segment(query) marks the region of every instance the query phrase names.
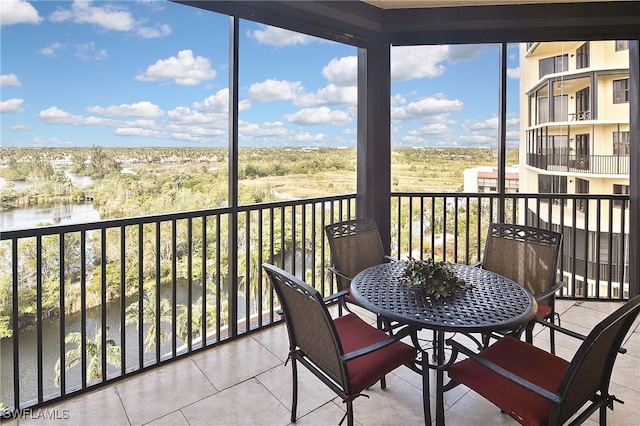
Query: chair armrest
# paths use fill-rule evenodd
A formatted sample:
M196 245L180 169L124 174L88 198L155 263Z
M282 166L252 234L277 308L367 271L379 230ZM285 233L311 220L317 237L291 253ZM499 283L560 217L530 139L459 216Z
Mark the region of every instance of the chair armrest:
M541 387L505 369L483 357L479 354L474 352L452 339L447 339L446 343L452 347L454 351L452 358L460 352L487 368L506 379L515 383L555 403L563 402L560 396Z
M554 330L574 338L585 341L586 337L586 336L568 329L562 327L553 323L549 322L539 319L536 318L535 321L545 326L553 329Z
M469 265L469 266L474 267L482 268L483 265L481 261L477 261L479 262L475 262Z
M536 301L541 301L545 300L554 294L559 289L566 285L566 283L562 281L560 281L553 285L552 287L545 291L536 295L535 294Z
M567 329L553 323L542 320L536 318L534 321L546 327L548 327L554 330L574 338L584 341L587 336ZM618 353L624 354L628 352L623 346L618 349Z
M327 305L349 294L348 290L343 290L323 298L323 301L325 305ZM282 309L279 309L275 312L279 315L282 316L284 313Z
M339 271L339 270L332 266L328 267L328 269L330 272L346 280L351 281L352 279L352 278L345 275Z
M394 257L387 255L384 256L386 262L398 262L401 260Z
M345 290L343 290L336 293L335 293L323 298L323 300L325 304L329 304L349 294L349 291Z
M401 329L400 329L394 334L386 338L375 343L362 348L342 355L343 361L348 361L376 351L396 342L405 337L417 331L415 330L417 329L407 326Z

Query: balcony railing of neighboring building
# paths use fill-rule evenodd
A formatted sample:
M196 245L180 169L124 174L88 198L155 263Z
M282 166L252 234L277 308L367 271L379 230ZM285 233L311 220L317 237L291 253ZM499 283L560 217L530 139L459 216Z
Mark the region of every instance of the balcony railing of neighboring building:
M576 173L605 174L629 174L629 155L585 155L541 154L527 153L527 164L540 169L552 171Z
M355 217L355 194L341 196L178 213L74 225L5 232L0 235L0 285L4 285L0 304L2 319L10 332L2 338L2 389L3 417L92 389L98 386L225 342L280 321L273 294L260 267L263 262L272 262L299 276L326 295L336 290L333 278L327 271L331 255L322 229L326 224ZM510 194L428 193L394 193L391 198L391 254L399 259L431 257L452 262L471 263L481 259L487 226L504 214L504 220L560 229L566 234L559 275L568 282L559 297L622 300L628 297L627 269L628 247L623 230L628 230L628 196L598 196Z

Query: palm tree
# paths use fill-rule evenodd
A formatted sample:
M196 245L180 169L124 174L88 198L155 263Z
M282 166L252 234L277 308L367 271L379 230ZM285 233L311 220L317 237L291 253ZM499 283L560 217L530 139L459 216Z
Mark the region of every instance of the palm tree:
M83 341L86 348L87 366L87 382L102 378L101 358L102 356L102 329L100 326L96 331L95 335L93 339L87 338ZM80 332L70 332L65 337L65 344L76 344L76 347L70 350L65 353L65 372L82 362L82 353L83 337ZM117 345L113 339L108 338L106 341L106 357L107 363L117 368L121 366L121 348ZM61 362L59 358L55 366L55 385L59 388L61 379ZM109 325L106 329L107 336L109 332Z
M160 310L158 314L156 311L156 292L154 288L148 293L144 290L142 311L143 315L143 324L140 324L138 320L139 316L139 306L138 302L131 303L126 309L126 324L136 324L136 327L140 333L141 325L148 324L145 340L146 344L145 351L151 351L156 343L155 339L157 327L160 326L160 340L158 344L165 342L169 338L173 315L172 306L168 299L164 298L160 299ZM167 327L161 327L162 323L167 324Z
M198 302L192 304L191 313L191 338L195 339L199 337L201 333L203 324L202 305L202 296L196 301ZM187 342L189 337L188 318L188 311L187 306L182 304L177 306L181 312L177 317L177 335L182 341ZM212 330L215 328L217 311L215 306L208 304L206 306L206 320L207 330Z

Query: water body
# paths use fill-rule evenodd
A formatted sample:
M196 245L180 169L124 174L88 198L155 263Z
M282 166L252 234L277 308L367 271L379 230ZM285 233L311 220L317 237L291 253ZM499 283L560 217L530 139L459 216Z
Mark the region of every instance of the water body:
M99 213L91 203L70 204L58 203L45 206L39 205L35 207L21 208L0 212L0 232L4 231L34 228L43 225L66 225L99 221L101 220Z
M81 223L100 221L101 219L99 213L91 203L54 203L45 205L41 204L32 207L12 209L7 211L0 212L0 232L13 230L33 228L44 225L67 225ZM95 182L93 178L85 176L77 176L65 170L65 177L71 180L76 187L83 188ZM20 181L13 182L15 190L22 190L28 188L31 183L27 182ZM8 184L9 182L0 177L0 188Z

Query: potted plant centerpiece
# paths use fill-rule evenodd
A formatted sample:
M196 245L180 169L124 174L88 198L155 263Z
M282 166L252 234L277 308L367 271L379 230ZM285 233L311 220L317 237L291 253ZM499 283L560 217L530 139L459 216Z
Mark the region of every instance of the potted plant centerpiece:
M456 275L452 265L448 262L442 261L435 261L430 258L423 260L418 260L410 257L405 262L405 267L400 279L401 280L413 286L418 286L424 290L425 294L430 295L436 298L452 296L457 288L470 289L472 286Z

